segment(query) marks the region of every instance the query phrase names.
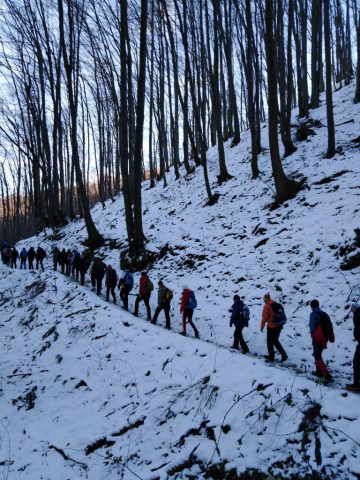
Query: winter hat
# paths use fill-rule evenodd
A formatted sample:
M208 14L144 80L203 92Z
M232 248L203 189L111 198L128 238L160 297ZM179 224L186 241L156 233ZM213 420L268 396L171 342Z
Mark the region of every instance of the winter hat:
M185 290L189 289L188 288L188 287L185 283L183 286L182 284L182 289Z
M141 271L141 276L146 276L147 274L146 270L145 272L144 270L142 273Z
M360 304L354 303L351 305L351 312L355 312L355 309L356 311L359 307L360 309Z
M158 285L163 286L163 281L161 280L159 280Z

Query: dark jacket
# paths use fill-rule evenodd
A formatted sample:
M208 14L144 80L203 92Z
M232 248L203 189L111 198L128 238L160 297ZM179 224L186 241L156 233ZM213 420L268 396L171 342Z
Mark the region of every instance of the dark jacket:
M354 325L354 337L356 341L360 343L360 308L357 308L354 313L353 319Z
M44 249L42 247L38 247L36 254L36 258L40 260L42 260L46 257L46 253Z
M67 255L66 251L65 250L64 248L59 254L58 261L59 264L62 265L66 263Z
M169 299L166 298L167 290L169 289L164 285L160 285L158 291L158 305L161 305L165 304L170 303Z
M30 261L31 263L34 260L35 256L35 252L33 248L34 247L30 247L30 248L28 252L28 258Z
M94 266L92 272L92 273L96 279L100 279L102 280L104 276L107 271L107 269L106 265L102 262L97 262Z
M106 284L110 286L116 286L117 282L117 274L115 270L113 269L107 269L106 276Z
M321 317L319 313L323 313L326 315L328 315L319 308L314 308L310 315L309 321L309 325L311 336L314 342L320 345L324 349L328 348L327 347L327 342L321 326Z
M19 256L19 254L16 248L14 247L12 250L12 257L15 261Z
M89 263L84 257L80 257L77 268L80 272L85 274L87 271L89 267Z
M248 311L248 307L246 306L242 300L236 300L232 307L232 312L230 322L230 326L235 325L236 327L239 326L247 326L248 324L248 320L244 318L242 314L245 307Z

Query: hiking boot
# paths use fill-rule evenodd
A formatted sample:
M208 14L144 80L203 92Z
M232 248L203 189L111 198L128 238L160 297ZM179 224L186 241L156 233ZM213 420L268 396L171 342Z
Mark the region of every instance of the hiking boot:
M200 332L196 332L195 334L195 338L198 339L200 338L199 333Z
M328 373L323 377L324 379L324 384L326 385L330 383L334 380L331 374L329 373Z
M274 357L272 357L269 355L264 355L265 360L268 362L274 362Z
M324 375L320 372L315 370L316 371L313 371L310 373L314 376L319 377L317 378L322 378L323 376Z
M239 347L235 345L232 345L230 348L232 349L239 350Z
M243 349L242 354L247 355L245 354L249 353L249 349L245 350L244 351Z
M280 363L284 363L288 358L289 357L285 354L286 355L283 355L280 361Z
M179 332L180 335L185 336L186 336L186 332Z
M360 387L359 385L351 384L346 384L346 389L353 392L360 392Z
M138 317L138 313L134 312L131 313L136 317Z

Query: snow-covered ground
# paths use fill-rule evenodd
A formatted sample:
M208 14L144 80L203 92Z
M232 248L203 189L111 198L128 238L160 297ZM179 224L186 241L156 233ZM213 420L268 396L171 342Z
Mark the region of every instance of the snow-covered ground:
M138 318L107 302L73 280L52 271L49 257L46 272L12 270L0 265L0 336L1 340L0 443L0 479L134 479L235 478L233 469L252 478L251 468L278 478L352 478L360 477L360 444L359 395L346 392L344 385L352 380L352 359L355 346L349 309L352 300L360 298L359 268L342 272L339 248L352 244L359 224L360 176L360 145L350 141L359 136L359 106L352 103L354 86L337 91L333 99L339 152L334 159L326 159L327 132L325 106L310 113L323 124L307 142L297 143L297 152L283 161L286 174L307 176L307 186L296 198L271 211L274 191L268 150L259 156L261 179L251 181L249 132L245 132L238 147L225 146L228 169L235 178L220 186L215 183L218 172L216 147L207 152L212 190L220 193L218 204L208 207L201 168L176 182L173 173L167 174L167 189L160 183L153 189L143 188L144 226L148 249L158 252L167 244L169 252L148 271L155 285L160 278L174 291L171 332L165 331L163 313L154 327L147 322L143 304ZM333 320L337 340L323 354L336 382L328 387L314 383L309 372L314 368L308 324L310 300L317 298ZM259 330L265 292L283 304L289 319L280 338L290 359L284 364L266 365L261 357L267 353L265 332ZM94 220L106 240L126 246L122 196L113 203L109 201L104 210L99 203L92 211ZM239 293L251 310L250 326L244 333L250 349L248 357L229 349L232 339L228 313L234 293ZM65 227L62 239L54 243L50 232L18 243L18 248L42 245L50 255L52 247L79 248L87 235L82 220ZM195 340L190 327L187 338L176 334L180 329L179 300L183 283L194 289L199 304L194 317L202 339ZM101 252L119 273L119 250L106 247ZM268 148L267 127L262 128L262 145ZM151 297L151 309L156 310L156 291Z

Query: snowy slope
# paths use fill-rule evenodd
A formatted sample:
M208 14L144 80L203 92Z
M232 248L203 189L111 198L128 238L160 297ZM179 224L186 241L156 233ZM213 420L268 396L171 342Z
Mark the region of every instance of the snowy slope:
M351 380L353 351L352 322L348 314L351 300L360 298L359 268L341 272L339 248L353 243L355 228L359 228L360 154L358 144L351 141L359 136L359 106L352 105L353 87L349 86L334 95L339 152L334 159L325 159L327 137L325 106L310 113L323 124L307 142L297 143L298 151L283 162L287 174L307 176L307 187L293 200L272 211L273 192L268 149L259 158L261 180L251 181L249 132L245 132L238 148L226 147L227 166L234 178L221 186L215 184L218 172L216 147L208 152L209 172L213 190L220 193L219 203L208 208L201 168L176 182L172 173L167 175L168 187L143 188L145 234L149 249L158 252L166 245L163 258L148 272L155 285L160 278L174 291L171 332L165 331L162 313L156 327L147 323L143 305L138 319L92 294L88 284L84 287L56 272L45 272L11 271L1 265L0 321L1 357L0 477L37 479L118 478L132 479L201 478L226 478L224 471L258 469L265 475L299 478L318 470L320 478L360 478L360 443L359 396L346 392L343 385ZM323 355L337 381L330 388L315 384L309 373L313 368L311 341L308 329L309 301L316 297L334 321L336 341ZM259 331L263 294L267 292L284 305L289 319L281 338L290 359L283 365L268 366L260 357L266 353L266 334ZM233 333L229 326L229 310L234 292L243 296L251 311L250 327L244 332L252 355L244 356L229 349ZM123 216L123 200L121 196L113 203L109 201L104 211L99 204L93 210L93 217L103 236L125 246L125 224ZM175 333L180 330L179 300L183 283L195 290L199 305L194 317L202 340L194 340L190 327L187 339ZM57 247L78 248L86 235L82 220L65 227ZM18 247L42 244L49 253L55 244L49 232L19 243ZM119 250L105 247L102 252L119 273ZM263 146L267 148L267 129L262 129ZM156 306L156 294L151 297L152 312Z

